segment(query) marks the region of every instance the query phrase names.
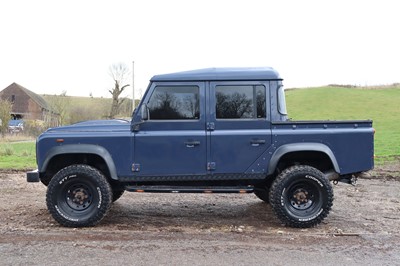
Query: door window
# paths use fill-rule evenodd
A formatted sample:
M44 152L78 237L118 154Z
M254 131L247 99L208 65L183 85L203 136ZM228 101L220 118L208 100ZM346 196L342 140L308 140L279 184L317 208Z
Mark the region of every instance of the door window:
M150 114L149 119L152 120L198 120L200 116L199 87L195 86L157 86L154 91L148 103L149 113Z
M266 91L264 86L260 85L237 85L231 86L219 85L215 87L216 97L216 119L247 119L266 118Z

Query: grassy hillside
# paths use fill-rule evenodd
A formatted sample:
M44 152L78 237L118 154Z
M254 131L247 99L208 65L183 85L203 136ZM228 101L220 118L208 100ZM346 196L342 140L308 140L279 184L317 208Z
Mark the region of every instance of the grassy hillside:
M294 120L309 120L320 119L324 120L359 119L373 119L373 126L376 130L375 139L375 151L378 161L387 160L392 156L400 156L400 87L378 88L371 89L367 88L320 87L322 88L315 88L291 90L286 91L289 116Z

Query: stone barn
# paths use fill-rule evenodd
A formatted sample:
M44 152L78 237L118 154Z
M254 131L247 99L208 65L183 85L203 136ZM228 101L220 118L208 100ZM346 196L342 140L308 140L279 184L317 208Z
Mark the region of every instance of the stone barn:
M38 120L42 121L51 127L58 126L59 115L51 111L47 102L39 95L16 83L13 83L0 92L0 97L1 99L10 101L12 104L12 108L11 115L12 119L34 120Z

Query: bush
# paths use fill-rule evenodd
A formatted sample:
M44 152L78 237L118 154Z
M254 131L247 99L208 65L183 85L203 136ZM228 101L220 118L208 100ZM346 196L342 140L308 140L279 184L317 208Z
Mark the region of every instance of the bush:
M11 148L12 147L8 145L6 146L2 149L0 151L0 155L3 156L10 156L14 154L14 150Z
M39 136L42 133L46 130L48 129L48 127L43 121L37 120L26 120L25 122L24 133L25 135L35 137Z

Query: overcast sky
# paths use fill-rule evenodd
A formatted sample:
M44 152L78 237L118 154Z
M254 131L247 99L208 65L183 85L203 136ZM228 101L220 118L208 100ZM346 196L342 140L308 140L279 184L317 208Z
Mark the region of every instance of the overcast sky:
M135 83L136 95L144 92L151 77L156 74L211 67L272 66L281 74L286 87L304 87L331 84L373 85L400 82L400 41L399 0L336 0L332 1L314 0L239 1L205 0L198 1L182 0L148 0L144 1L124 0L101 1L77 0L60 1L52 0L1 0L0 5L0 90L15 82L37 93L44 94L58 94L67 90L67 95L109 97L108 90L114 85L108 73L109 66L122 61L131 68L135 61ZM130 88L125 96L133 95Z

